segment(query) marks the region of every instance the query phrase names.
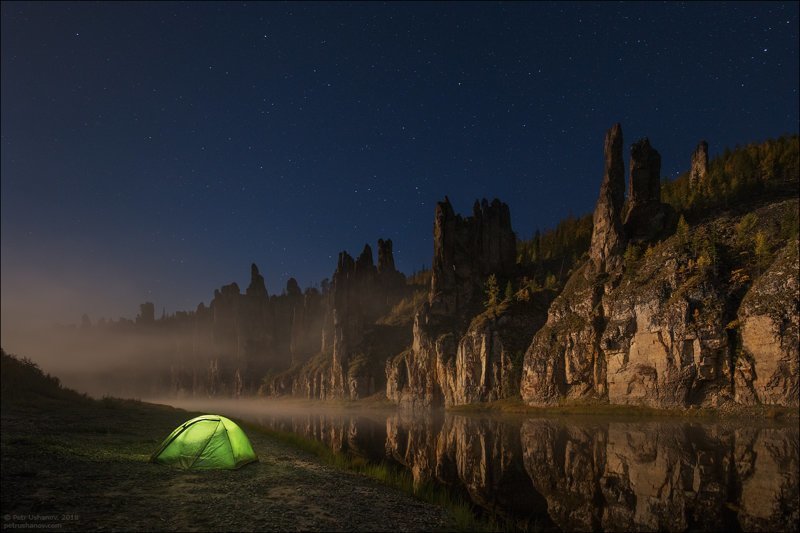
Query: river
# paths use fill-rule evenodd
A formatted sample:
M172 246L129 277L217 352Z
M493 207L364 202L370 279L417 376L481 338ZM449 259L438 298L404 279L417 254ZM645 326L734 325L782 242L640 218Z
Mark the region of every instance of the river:
M495 416L440 413L423 416L394 411L314 408L278 403L214 400L185 402L169 400L170 404L187 409L214 412L318 440L337 453L350 454L408 469L417 483L433 483L469 500L479 513L493 518L510 530L615 530L797 531L800 512L798 481L800 430L795 424L761 423L748 419L711 422L694 419L645 418L634 419L575 416Z

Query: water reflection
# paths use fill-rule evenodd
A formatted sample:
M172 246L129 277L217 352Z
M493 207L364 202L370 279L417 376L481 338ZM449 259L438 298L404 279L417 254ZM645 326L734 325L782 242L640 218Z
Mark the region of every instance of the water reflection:
M435 482L467 496L478 506L513 529L598 530L612 531L649 530L781 530L796 530L800 516L798 498L798 427L737 427L729 423L584 421L580 419L531 418L527 419L488 418L447 414L422 418L398 413L385 416L375 415L319 414L259 417L259 423L319 440L337 452L357 454L373 461L390 461L409 469L416 482Z

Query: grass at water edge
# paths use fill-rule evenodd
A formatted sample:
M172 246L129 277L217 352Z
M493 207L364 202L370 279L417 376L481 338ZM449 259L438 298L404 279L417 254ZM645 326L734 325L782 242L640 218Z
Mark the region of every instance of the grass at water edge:
M446 490L431 483L416 484L408 471L396 468L386 463L375 464L361 458L335 453L322 443L290 432L280 431L253 424L243 423L247 430L260 432L281 442L314 455L325 463L338 469L363 475L410 495L422 501L442 507L450 513L459 531L500 531L504 528L494 520L477 517L474 512L470 503L460 497L450 494Z

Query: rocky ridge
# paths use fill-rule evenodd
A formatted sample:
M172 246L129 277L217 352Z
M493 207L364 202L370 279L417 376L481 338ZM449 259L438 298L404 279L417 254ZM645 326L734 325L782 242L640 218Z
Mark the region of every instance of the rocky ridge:
M408 341L406 332L397 327L377 324L377 319L388 312L406 293L405 277L395 269L391 240L378 240L378 264L374 265L372 249L368 244L355 260L346 252L340 252L325 306L321 340L317 354L304 364L293 366L290 370L275 377L268 384L268 393L275 395L291 395L315 399L359 399L384 389L383 361L391 355L401 350Z
M492 401L517 395L523 351L530 337L543 322L547 305L552 297L551 291L539 292L522 301L515 299L487 306L483 301L488 276L494 276L501 283L516 277L516 237L511 227L508 206L498 200L475 202L472 216L465 218L455 214L449 200L437 204L434 225L434 255L431 286L427 301L413 319L412 346L386 362L386 397L405 408L426 408Z
M86 336L99 331L147 339L160 380L154 391L196 396L291 395L316 399L360 399L380 392L400 406L423 409L487 402L518 396L532 406L584 401L676 408L798 404L798 324L797 197L790 197L798 172L775 147L787 145L785 140L772 141L709 161L707 143L701 142L691 157L686 191L660 181L661 155L646 137L630 145L627 199L622 127L617 123L605 133L603 175L591 228L586 217L578 225L580 247L567 248L568 254L553 256L553 243L565 236L518 245L508 206L496 199L476 201L469 216L458 215L447 197L436 205L433 228L433 261L427 288L396 270L391 240L377 240L377 263L368 244L357 257L341 252L331 281L304 291L290 278L281 294L269 294L259 268L252 264L249 284L243 293L235 282L217 289L209 305L156 320L152 303L144 304L136 321L122 321L93 329L87 316L77 334ZM747 186L743 206L732 206L706 197L734 187L726 172ZM772 179L783 179L771 195L758 195ZM747 154L761 154L758 164L736 163ZM698 197L707 204L695 212L689 208ZM742 174L755 167L761 175Z
M759 403L798 406L797 261L797 241L773 243L784 248L770 268L747 288L748 279L742 282L742 270L732 271L726 259L742 253L732 229L742 220L711 219L695 226L692 236L677 234L657 242L655 238L676 230L668 209L661 204L656 188L661 156L643 139L631 147L630 182L631 188L623 234L619 234L619 198L608 191L618 190L620 172L607 171L619 159L617 139L622 137L618 124L606 136L606 172L597 206L589 261L576 272L550 307L546 325L536 333L525 357L520 393L527 404L534 406L553 405L567 400L604 401L614 404L634 404L661 408L694 406L711 407ZM762 209L759 220L787 219L779 212L797 210L796 199ZM638 258L634 242L648 247L644 258ZM740 309L738 292L747 291ZM623 256L621 242L629 243Z

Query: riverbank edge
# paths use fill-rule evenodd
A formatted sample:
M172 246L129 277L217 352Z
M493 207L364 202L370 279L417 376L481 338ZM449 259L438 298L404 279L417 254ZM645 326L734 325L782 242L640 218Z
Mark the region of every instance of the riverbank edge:
M494 401L436 408L425 411L412 411L387 400L384 395L377 394L366 398L357 400L346 400L342 399L322 400L288 396L256 396L240 398L246 401L261 401L271 403L281 403L291 407L354 410L365 410L377 412L418 413L428 412L432 413L471 414L538 416L563 416L628 418L685 419L718 420L754 419L775 422L800 423L800 408L769 405L743 406L738 405L715 408L700 408L692 406L685 408L657 408L645 406L612 404L602 401L565 401L551 406L537 407L526 405L519 396Z
M242 420L236 419L237 423L248 432L257 432L282 443L311 454L325 464L343 471L362 475L424 502L442 507L454 518L455 531L501 531L506 530L493 519L480 517L475 513L471 504L465 500L432 483L416 483L409 471L394 467L386 462L372 463L362 458L335 452L319 441L290 432L276 430Z
M167 416L176 420L190 419L203 413L159 403L107 396L99 400L64 389L64 397L28 398L3 405L2 412L4 421L9 417L32 419L33 424L29 433L21 437L7 434L3 435L3 456L15 446L44 447L57 454L64 465L71 465L70 461L92 460L113 469L120 462L140 464L148 462L149 456L143 448L153 448L153 442L143 445L138 441L148 436L133 429L125 437L136 441L120 443L98 443L91 440L94 435L105 437L119 435L119 431L99 428L110 416L120 423L131 417L146 417L150 415L162 419ZM478 518L468 503L448 494L442 489L429 485L415 485L409 474L393 470L386 465L367 464L365 460L334 453L321 443L290 433L284 433L232 416L230 417L249 434L257 433L261 437L308 455L310 461L342 472L361 476L416 500L439 507L451 517L444 531L498 531L494 523ZM58 442L61 434L57 429L46 434L37 431L40 416L58 416L60 412L67 412L71 416L89 417L93 421L80 434L90 439L76 448L74 442L68 445ZM24 476L36 478L37 472L25 470ZM182 475L185 471L167 469L168 474ZM3 501L4 512L11 511L4 496ZM4 485L13 480L4 478ZM28 467L38 464L34 460Z

